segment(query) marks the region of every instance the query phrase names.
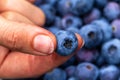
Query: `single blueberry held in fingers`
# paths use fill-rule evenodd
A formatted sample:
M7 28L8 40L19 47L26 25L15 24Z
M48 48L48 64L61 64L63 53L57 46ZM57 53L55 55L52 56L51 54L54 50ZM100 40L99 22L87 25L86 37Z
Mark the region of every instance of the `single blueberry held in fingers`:
M56 35L57 43L57 47L56 51L59 55L66 56L71 54L77 49L78 45L78 41L76 36L73 32L61 30L60 32L59 30L59 32L54 35Z

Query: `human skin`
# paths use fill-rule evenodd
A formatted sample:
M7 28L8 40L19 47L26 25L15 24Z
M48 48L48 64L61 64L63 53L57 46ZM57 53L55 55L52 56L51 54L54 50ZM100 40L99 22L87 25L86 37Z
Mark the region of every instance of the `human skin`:
M34 0L0 0L0 43L0 78L7 78L11 79L16 78L25 78L36 77L41 75L62 64L70 58L74 53L72 55L64 57L64 56L57 55L55 51L56 47L56 39L54 35L50 32L39 26L43 26L45 22L45 16L43 12L38 8L33 5ZM83 41L81 37L77 34L76 34L78 41L78 48L76 51L82 47L83 43ZM42 44L46 41L44 36L46 36L50 39L52 46L48 45L50 43L46 42L46 44ZM41 42L36 42L34 41L40 38L41 40ZM36 47L34 44L34 43L38 45Z

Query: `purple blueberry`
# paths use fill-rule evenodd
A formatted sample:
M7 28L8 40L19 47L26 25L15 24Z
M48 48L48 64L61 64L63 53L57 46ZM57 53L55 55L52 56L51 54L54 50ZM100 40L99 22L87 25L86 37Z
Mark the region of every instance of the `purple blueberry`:
M65 70L67 74L68 77L73 77L75 73L76 66L71 66L73 65L69 66L65 69Z
M115 20L111 23L113 31L113 34L115 38L120 38L120 19L117 19Z
M75 77L79 78L77 79L79 80L97 80L99 74L99 70L98 69L94 64L85 62L86 63L82 63L78 64L77 68L76 66Z
M62 20L62 29L66 29L70 27L74 27L79 29L82 25L82 20L79 18L75 16L69 15L65 16Z
M58 4L58 11L61 15L65 15L69 13L71 13L75 15L82 15L88 12L92 9L94 1L95 0L88 0L90 1L86 0L60 0Z
M59 68L56 68L51 71L45 74L44 79L45 80L66 80L67 78L66 72L63 70Z
M101 20L96 20L91 23L95 25L96 25L96 26L101 28L103 33L103 42L105 42L111 39L112 37L112 26L104 19L99 19Z
M115 19L119 17L120 13L120 7L118 3L114 2L109 2L104 9L104 14L107 18L109 21L110 19L110 21Z
M92 24L90 24L83 26L80 30L80 32L79 32L82 38L84 39L85 43L85 47L88 48L94 48L100 45L103 39L103 34L101 28L96 25Z
M57 43L57 47L56 51L59 55L66 56L71 54L77 49L78 45L78 41L76 36L75 33L68 31L60 30L62 31L57 32L56 35Z
M93 10L89 13L85 15L84 20L85 25L86 24L90 23L94 20L96 20L100 18L101 17L101 13L99 9L95 8L93 9L91 9Z
M119 64L120 62L120 40L118 39L113 39L103 44L102 49L101 53L102 51L102 55L107 63L112 64Z
M45 5L41 5L40 7L44 13L46 17L46 25L49 25L53 23L55 19L55 15L56 11L55 11L54 7L48 4L43 4Z
M90 62L95 62L93 61L97 60L98 56L99 56L99 52L95 49L82 49L78 51L76 55L78 62L83 62L81 61Z
M109 65L109 66L101 68L100 71L100 80L118 80L120 73L119 68L114 65Z

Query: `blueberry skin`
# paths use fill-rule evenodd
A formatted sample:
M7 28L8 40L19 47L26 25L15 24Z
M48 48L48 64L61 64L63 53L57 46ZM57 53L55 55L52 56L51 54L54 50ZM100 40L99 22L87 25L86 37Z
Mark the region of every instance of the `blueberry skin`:
M69 77L68 80L80 80L75 77Z
M76 66L70 65L72 66L68 66L65 70L67 74L68 77L72 77L76 74L75 73Z
M95 0L95 3L98 8L103 8L107 5L108 1L109 0Z
M76 78L77 76L78 80L97 80L97 78L99 74L99 70L98 69L94 64L85 62L83 63L78 64L77 68L76 66L75 76Z
M67 27L66 31L70 31L76 33L80 34L79 33L79 29L75 27L72 27L72 26L68 28Z
M108 20L112 21L113 20L119 17L120 13L120 7L118 3L113 2L109 2L104 9L104 14Z
M82 24L82 20L79 18L75 16L71 15L66 15L62 20L62 29L66 29L70 27L74 27L79 29L80 27L81 29Z
M103 33L103 42L102 40L103 43L110 40L112 37L112 27L106 20L102 19L98 20L96 20L91 23L101 28Z
M82 49L78 51L77 52L76 57L79 63L80 62L92 62L96 61L99 55L99 51L98 53L97 49Z
M48 4L45 4L38 7L41 8L41 9L44 13L46 17L46 23L44 24L49 25L53 23L55 19L55 15L56 11L55 11L54 7Z
M45 0L35 0L34 5L39 6L45 3Z
M62 29L62 18L58 16L56 16L54 22L54 24L53 25L60 29Z
M114 65L110 65L106 67L100 69L100 80L118 80L120 73L119 68Z
M63 70L59 68L56 68L54 69L50 72L46 73L43 80L66 80L67 78L66 72Z
M101 52L102 52L102 56L103 56L105 61L110 64L119 64L120 62L120 40L118 39L113 39L103 44Z
M91 22L100 18L101 17L101 13L99 9L95 8L93 9L92 10L90 13L86 14L86 15L83 19L85 24L91 23Z
M103 39L103 34L101 28L97 26L92 24L89 24L84 26L80 29L79 33L85 42L85 47L88 48L94 48L100 45Z
M75 15L82 15L88 12L92 9L94 1L95 0L88 0L90 1L86 0L60 0L58 4L58 12L63 16L69 13L71 13Z
M54 35L56 35L57 43L57 47L56 51L59 55L66 56L70 55L71 54L77 49L78 45L78 41L76 36L75 33L68 31L61 30L60 32L59 30L59 32Z
M45 0L47 4L49 4L55 7L56 7L58 0Z
M55 26L52 26L47 29L48 30L54 34L56 34L60 29Z
M117 19L115 20L111 23L113 31L113 35L115 38L119 38L120 40L120 33L119 35L120 31L120 19Z

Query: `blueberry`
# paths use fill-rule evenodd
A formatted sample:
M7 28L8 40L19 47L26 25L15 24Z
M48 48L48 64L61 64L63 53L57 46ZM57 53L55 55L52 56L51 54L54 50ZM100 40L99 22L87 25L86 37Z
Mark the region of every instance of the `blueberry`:
M67 78L66 72L63 70L59 68L56 68L54 69L50 72L46 73L44 77L44 80L66 80Z
M96 26L101 28L103 33L103 42L105 42L111 39L112 37L112 26L104 19L99 19L101 20L96 20L91 23L95 25L96 25Z
M62 18L58 16L56 16L54 22L54 26L55 26L60 29L62 29Z
M75 76L80 80L97 80L98 74L99 76L99 71L97 67L93 64L85 62L86 63L82 63L78 64L77 68L76 66Z
M55 26L52 26L47 29L52 32L54 34L56 34L60 29Z
M115 38L119 38L120 40L120 33L119 35L120 31L120 19L117 19L115 20L111 23L113 31L113 34Z
M108 1L109 0L95 0L95 3L98 8L103 8L107 5Z
M100 80L118 80L120 73L119 68L114 65L110 65L106 67L100 69Z
M84 23L86 24L90 23L95 20L99 19L101 17L101 13L99 9L96 8L92 9L93 10L89 13L85 15L87 16L84 17Z
M73 26L70 27L65 30L70 31L76 33L80 34L79 33L79 29L75 27L71 27Z
M76 66L71 66L73 65L69 66L65 69L65 70L67 74L68 77L70 77L74 76L75 72Z
M55 15L56 11L55 11L54 7L48 4L43 4L45 5L41 5L40 7L44 13L46 17L46 25L49 25L53 23L55 19Z
M80 32L79 32L82 38L84 39L85 43L85 47L88 48L94 48L100 45L102 41L103 37L103 34L101 28L97 26L92 24L90 24L83 26L80 30Z
M97 49L82 49L78 51L76 55L78 62L84 61L87 62L92 62L96 61L99 55L99 51L98 53Z
M107 63L112 64L119 64L120 62L120 40L118 39L113 39L103 44L102 49L101 53L102 51L102 55Z
M78 45L78 41L76 36L73 32L61 30L62 31L57 32L56 35L57 43L57 47L56 51L59 55L66 56L71 54L77 49Z
M109 2L104 9L104 15L106 16L109 21L110 19L110 21L115 19L118 18L119 14L120 16L120 7L118 3L113 2Z
M45 0L35 0L34 4L37 6L39 6L45 3Z
M49 4L55 7L56 7L58 0L45 0L47 4Z
M62 20L62 25L63 29L69 28L70 27L74 27L79 29L82 25L82 20L80 18L70 15L65 16Z
M69 77L68 80L80 80L75 77Z
M95 0L88 0L90 1L86 0L60 0L58 4L58 10L61 15L65 15L69 13L71 13L75 15L82 15L88 12L92 9L94 1Z

